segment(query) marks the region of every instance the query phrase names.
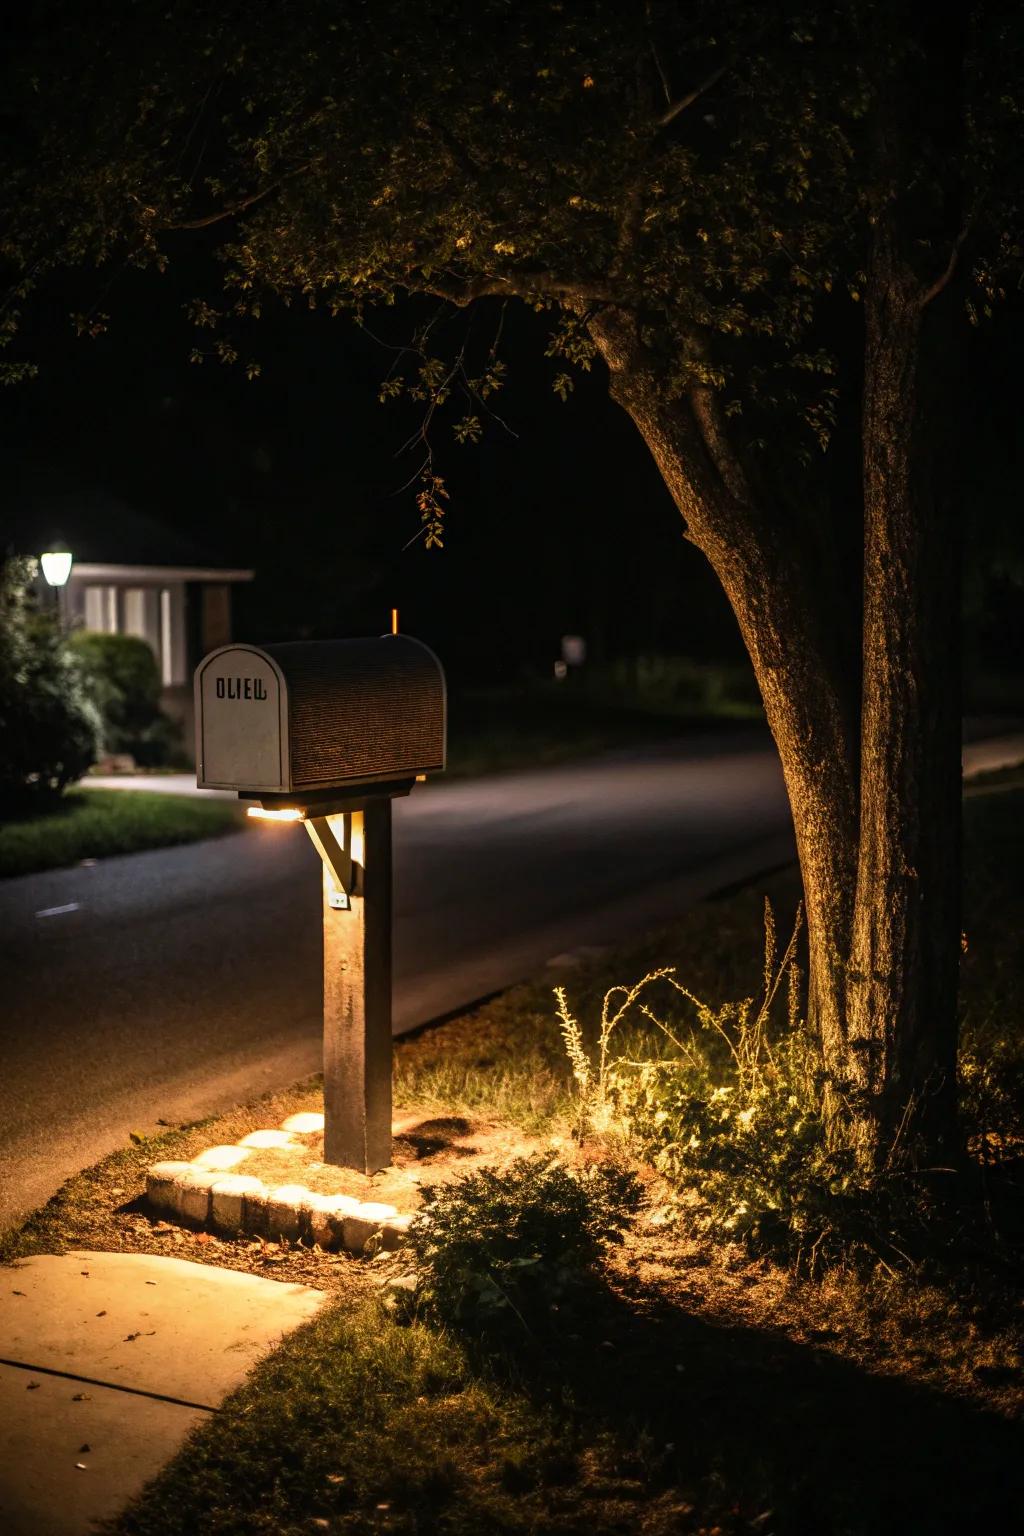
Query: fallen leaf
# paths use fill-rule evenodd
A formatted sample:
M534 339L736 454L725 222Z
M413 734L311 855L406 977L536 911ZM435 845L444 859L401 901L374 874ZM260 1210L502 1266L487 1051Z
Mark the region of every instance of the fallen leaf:
M143 1133L133 1130L129 1132L129 1138L132 1143L136 1145L142 1145L147 1139Z
M91 1395L80 1392L73 1395L71 1400L75 1402L86 1401L91 1401Z
M85 1470L87 1469L85 1464L81 1462L75 1462L76 1469L81 1470Z
M87 1443L80 1446L79 1450L79 1454L86 1454L91 1452L91 1446Z
M106 1309L103 1309L96 1314L96 1317L102 1317L107 1315Z
M27 1294L20 1290L13 1290L12 1294L16 1296L24 1296Z
M154 1280L146 1280L145 1283L147 1285L154 1286L158 1283Z
M36 1390L40 1387L41 1383L34 1381L27 1383L26 1390Z
M90 1272L88 1271L81 1271L80 1274L85 1277L89 1278Z
M211 1235L206 1232L200 1232L196 1234L196 1243L203 1245L210 1243L211 1239Z

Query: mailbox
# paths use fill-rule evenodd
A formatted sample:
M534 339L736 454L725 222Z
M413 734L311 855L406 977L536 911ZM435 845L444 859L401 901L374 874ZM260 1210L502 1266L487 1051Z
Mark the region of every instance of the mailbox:
M344 802L362 794L403 793L420 774L444 769L446 737L446 690L442 667L430 648L404 634L374 638L222 647L205 657L194 674L198 786L228 789L269 804L326 804L333 796Z

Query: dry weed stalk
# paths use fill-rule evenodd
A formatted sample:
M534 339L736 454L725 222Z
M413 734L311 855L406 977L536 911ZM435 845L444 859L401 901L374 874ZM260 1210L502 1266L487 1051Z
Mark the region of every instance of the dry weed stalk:
M675 967L661 967L647 973L634 986L615 985L604 996L597 1042L596 1070L580 1025L570 1008L564 986L554 988L560 1030L579 1095L580 1129L608 1130L613 1120L610 1086L619 1068L645 1069L653 1063L612 1056L610 1048L613 1033L633 1007L668 1038L678 1053L679 1060L695 1067L701 1056L693 1045L681 1039L641 996L654 982L665 981L695 1008L699 1025L717 1032L732 1057L740 1090L749 1094L775 1065L768 1037L768 1025L773 1004L784 979L787 983L787 1016L791 1030L799 1024L801 975L796 959L797 942L802 925L802 904L797 909L792 933L782 957L778 957L775 918L770 902L766 897L764 909L765 942L761 1001L751 998L713 1008L676 979Z

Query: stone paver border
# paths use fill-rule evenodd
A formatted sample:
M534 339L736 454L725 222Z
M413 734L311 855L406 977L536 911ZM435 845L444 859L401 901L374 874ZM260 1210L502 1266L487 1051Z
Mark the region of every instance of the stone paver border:
M147 1172L147 1201L154 1210L227 1233L243 1233L268 1240L306 1240L326 1250L345 1249L358 1255L397 1248L404 1243L414 1215L382 1202L365 1202L343 1194L317 1194L299 1183L269 1187L262 1179L203 1166L201 1159L191 1162L166 1161L153 1164ZM287 1141L290 1128L287 1121L278 1132L252 1132L241 1144L267 1144L271 1136ZM240 1149L218 1148L224 1154Z

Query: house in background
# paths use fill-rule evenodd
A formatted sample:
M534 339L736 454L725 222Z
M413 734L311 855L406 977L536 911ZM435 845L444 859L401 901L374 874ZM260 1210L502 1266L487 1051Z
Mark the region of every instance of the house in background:
M0 544L6 552L37 556L59 543L74 556L70 578L60 598L66 623L93 631L133 635L148 642L156 658L162 679L162 708L182 726L183 742L190 749L194 729L192 681L194 669L205 653L232 640L232 595L235 585L253 580L253 570L237 567L172 529L110 497L96 493L29 498L0 514Z

